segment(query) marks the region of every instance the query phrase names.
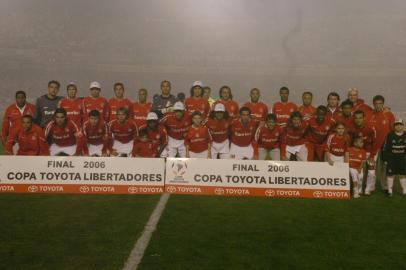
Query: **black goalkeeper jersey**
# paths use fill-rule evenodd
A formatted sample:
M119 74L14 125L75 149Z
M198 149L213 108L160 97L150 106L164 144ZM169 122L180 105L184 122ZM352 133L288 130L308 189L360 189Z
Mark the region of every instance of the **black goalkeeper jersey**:
M406 153L406 132L403 132L403 134L399 136L393 131L388 134L382 147L383 160L385 161L389 161L394 158L404 158Z

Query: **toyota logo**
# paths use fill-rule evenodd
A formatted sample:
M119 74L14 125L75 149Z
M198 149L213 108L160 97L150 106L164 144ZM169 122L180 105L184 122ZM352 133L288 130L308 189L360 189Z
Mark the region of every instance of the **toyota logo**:
M88 186L81 186L79 189L80 192L84 193L88 193L90 189Z
M167 192L171 193L175 193L176 191L176 187L172 186L169 186L166 188Z
M138 188L136 187L129 187L128 190L128 192L132 194L137 193L138 193Z
M29 186L28 189L28 191L34 193L38 191L38 187L36 186Z
M323 197L323 192L321 191L315 191L314 193L313 191L313 195L315 198L319 198Z
M214 191L215 194L218 195L224 195L225 191L223 188L216 188Z
M265 195L269 197L271 197L275 195L275 191L271 189L269 189L265 191Z

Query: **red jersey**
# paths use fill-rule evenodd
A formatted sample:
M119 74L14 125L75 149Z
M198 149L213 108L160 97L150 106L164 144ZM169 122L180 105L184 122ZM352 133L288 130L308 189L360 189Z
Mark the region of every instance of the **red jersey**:
M280 146L281 137L282 133L282 128L279 126L275 126L271 131L266 125L258 128L255 135L255 140L260 148L271 149L279 148Z
M353 118L352 115L348 117L346 117L341 111L336 117L335 119L336 123L342 123L345 127L347 130L351 127L353 122Z
M132 156L134 157L138 157L151 158L156 157L157 153L155 145L151 140L144 141L138 140L140 139L135 139L132 151Z
M108 130L107 126L103 121L99 121L98 125L94 127L91 125L89 121L86 121L83 125L82 129L84 142L83 147L83 151L85 155L89 154L88 144L93 145L99 145L103 144L102 153L106 155L108 148Z
M335 123L333 119L328 117L321 123L320 123L316 120L316 116L309 120L309 131L307 135L307 138L308 142L315 144L324 144L325 141L328 135L334 127Z
M308 131L308 125L304 121L301 126L297 128L295 128L288 126L284 129L282 136L281 145L281 156L285 156L286 154L286 146L296 146L305 144L307 142L306 137L306 135Z
M240 119L236 119L231 122L230 127L230 139L233 144L243 147L248 146L251 144L254 146L258 146L257 145L255 141L255 134L258 127L258 121L252 120L250 120L247 124L243 124Z
M193 127L195 126L190 126L186 135L185 140L185 145L189 146L189 151L196 153L200 153L204 151L208 150L209 144L211 143L212 139L209 132L208 128L205 126Z
M127 119L124 123L120 123L117 119L110 121L108 125L109 133L109 138L111 141L111 146L113 145L113 141L116 140L124 144L129 143L129 142L134 140L138 135L138 128L134 121L131 119Z
M152 130L152 129L146 126L143 126L139 129L146 129L147 131L147 135L149 140L153 143L155 151L156 151L156 155L159 154L158 152L160 148L168 144L168 135L166 129L161 125L160 124L156 130Z
M171 112L164 116L161 120L161 122L165 128L169 136L174 139L179 140L184 140L185 137L187 133L188 129L191 124L190 116L186 111L183 116L180 120L176 119L176 118L173 112Z
M117 98L111 98L110 100L109 98L108 104L110 113L109 116L109 122L115 119L116 119L117 109L121 108L122 107L126 108L128 110L128 114L129 118L132 118L133 116L132 108L132 104L130 100L126 98L119 99Z
M146 103L142 103L136 102L132 104L132 108L133 118L138 127L140 127L146 124L146 119L148 114L151 110L152 104L148 102Z
M215 101L213 105L213 109L214 108L216 104L220 103L224 105L226 110L228 113L230 117L230 118L234 118L238 117L239 111L239 107L238 103L230 99L228 100L224 100L220 99L216 101Z
M66 97L59 101L58 107L61 108L65 109L67 113L67 118L75 123L78 127L82 126L82 120L83 110L82 106L84 101L80 98L71 99Z
M195 111L198 111L202 113L202 117L205 118L207 117L210 110L210 106L207 100L203 98L200 98L190 97L185 100L185 106L187 111L191 114Z
M374 152L378 152L381 147L383 144L389 132L393 130L393 126L395 119L395 118L392 112L388 111L383 111L379 112L373 111L370 117L367 121L370 126L374 129L376 134L375 147Z
M349 167L355 169L360 169L362 164L366 159L366 153L365 149L358 148L354 147L350 147L348 148L349 156Z
M328 152L336 156L344 156L345 152L347 152L350 144L350 139L348 135L346 135L340 136L335 133L329 135L326 141L325 146L325 152Z
M353 108L352 112L354 113L354 112L359 110L364 112L366 120L367 118L368 120L371 115L373 111L371 107L364 103L364 100L360 99L358 99L357 103L355 103L353 104Z
M244 107L248 107L249 108L251 112L251 116L255 119L259 121L265 121L266 117L268 113L268 107L265 103L261 102L255 102L257 103L250 102L248 102L244 104Z
M332 108L328 106L326 106L327 108L327 113L326 117L329 117L335 120L335 122L341 113L341 109L340 107Z
M207 126L212 137L212 140L217 143L221 143L228 139L229 135L229 128L230 124L229 120L225 119L217 120L218 119L213 119L209 118L205 124Z
M19 155L28 155L32 156L43 155L49 155L49 148L46 142L44 131L43 132L42 128L34 124L33 124L29 131L24 131L21 126L15 126L11 131L6 143L5 150L6 154L13 155L13 147L14 143L18 143L19 148L16 154Z
M104 121L108 121L110 112L109 111L108 103L106 99L103 97L94 98L90 96L83 98L83 119L82 117L83 122L87 121L88 119L88 115L90 111L95 110L99 111L100 115L100 119Z
M24 107L20 108L15 104L10 105L6 110L3 118L2 125L1 140L5 143L6 143L8 135L9 135L11 128L21 126L21 120L24 115L30 115L34 118L36 112L35 107L34 105L30 103L26 103Z
M304 122L309 122L311 118L315 115L316 111L316 109L313 105L306 106L303 105L299 107L298 110L301 114Z
M82 135L77 125L72 121L68 119L64 127L60 127L56 124L55 120L51 120L46 127L45 131L45 135L48 141L57 145L58 146L64 147L76 145L76 151L75 155L79 155L81 151L82 143Z
M291 102L284 103L280 102L276 102L273 106L272 111L277 117L277 122L280 126L284 127L286 126L290 116L292 112L296 111L298 110L297 105Z
M374 157L376 153L377 148L375 147L376 135L375 131L372 127L368 125L364 125L363 127L356 127L353 123L350 128L348 130L348 134L349 134L352 141L357 137L363 137L364 147L363 147L367 152L371 153L371 157Z

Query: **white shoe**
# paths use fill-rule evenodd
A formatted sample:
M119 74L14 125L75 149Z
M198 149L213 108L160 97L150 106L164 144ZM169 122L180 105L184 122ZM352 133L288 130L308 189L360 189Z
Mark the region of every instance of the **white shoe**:
M360 195L357 193L353 195L353 198L357 199L355 198L360 198Z
M370 191L366 191L365 190L364 195L369 196L371 195L371 192Z

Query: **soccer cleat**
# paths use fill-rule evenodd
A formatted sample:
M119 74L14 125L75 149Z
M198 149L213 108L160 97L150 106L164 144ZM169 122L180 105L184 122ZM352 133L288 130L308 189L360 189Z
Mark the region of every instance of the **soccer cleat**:
M366 196L370 196L371 194L371 192L369 191L365 191L364 194Z
M356 198L360 198L360 195L357 193L353 195L353 198L358 199Z

